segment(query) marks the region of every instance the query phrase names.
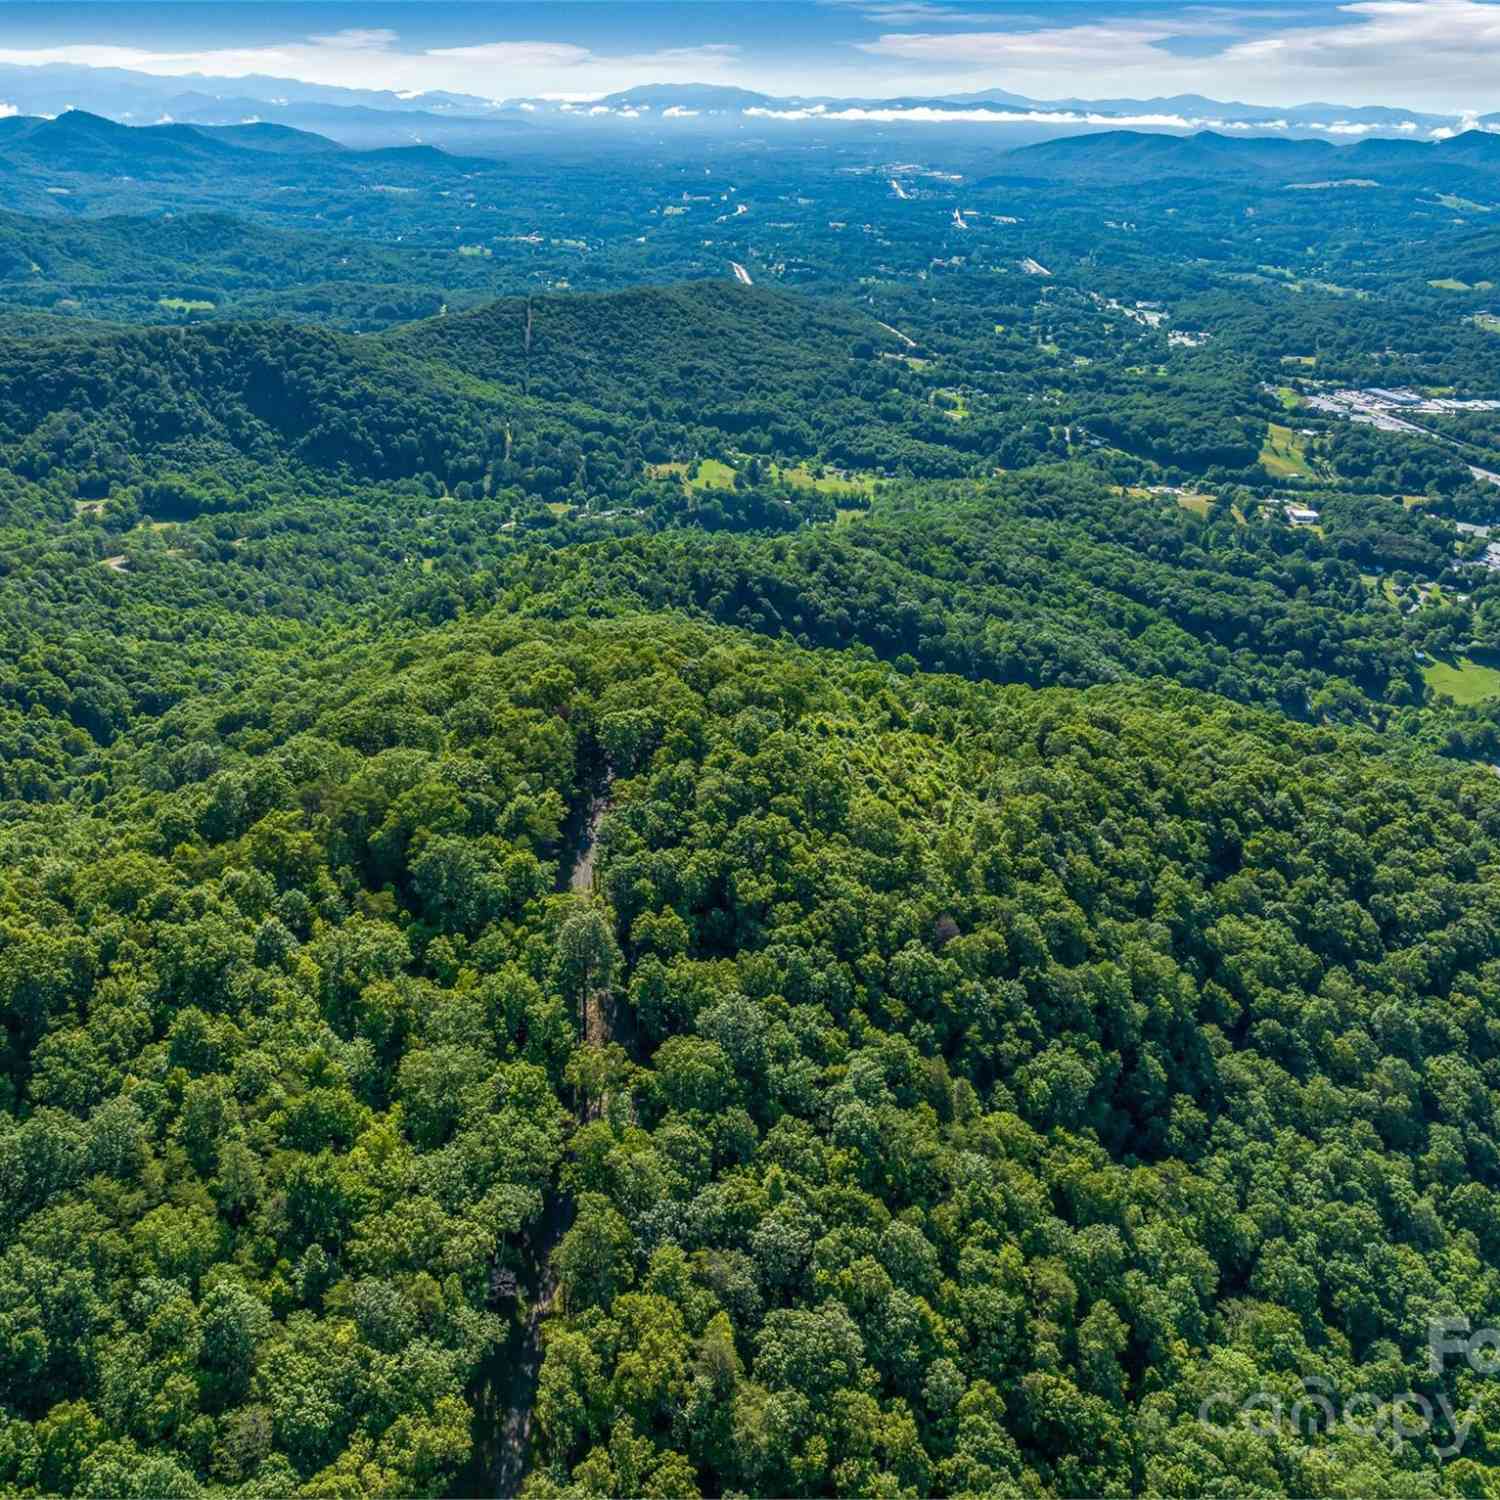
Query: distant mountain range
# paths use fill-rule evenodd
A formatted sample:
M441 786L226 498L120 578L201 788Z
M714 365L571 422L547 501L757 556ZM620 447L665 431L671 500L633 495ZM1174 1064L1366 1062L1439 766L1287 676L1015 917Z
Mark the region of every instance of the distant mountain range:
M1473 120L1397 108L1323 103L1268 107L1189 94L1147 99L1128 98L1040 100L1000 89L961 94L888 98L784 97L718 84L646 84L587 101L534 98L494 99L448 92L409 93L318 85L267 76L166 78L135 71L54 64L37 67L0 64L0 114L48 116L80 108L129 124L177 123L216 126L268 122L316 132L347 145L368 146L425 143L478 151L505 149L532 134L614 127L715 130L758 126L854 123L940 125L947 119L1026 131L1029 137L1115 127L1163 131L1227 130L1252 136L1350 140L1367 136L1421 139L1458 133L1463 127L1500 127L1500 113Z
M133 127L77 109L55 117L15 116L0 118L0 191L7 207L29 213L132 210L144 186L158 203L234 208L254 197L264 199L295 185L372 194L409 192L446 181L478 183L503 171L495 158L472 158L430 145L384 146L360 151L319 135L271 122L217 126L174 123Z
M1336 145L1322 140L1230 137L1209 130L1186 136L1135 131L1111 131L1060 138L1018 148L1005 154L1002 175L1120 182L1172 177L1252 176L1277 175L1285 185L1372 184L1369 174L1429 174L1453 168L1463 172L1500 173L1500 133L1472 129L1438 140L1370 138L1351 145Z
M135 129L89 112L72 110L55 118L16 116L0 119L0 155L10 162L25 161L72 170L101 170L159 166L182 171L206 165L223 165L250 152L279 154L340 153L345 149L328 138L269 122L208 128L177 123Z
M129 211L143 187L165 206L179 202L232 208L257 193L264 199L297 188L375 194L408 193L437 184L463 188L470 197L503 178L506 168L494 155L469 155L429 144L356 149L324 136L268 121L231 125L165 124L131 126L76 109L57 116L0 117L0 183L10 206L31 213ZM1500 190L1500 133L1473 129L1435 140L1369 138L1354 144L1201 131L1188 135L1137 130L1106 130L1051 139L985 155L987 176L979 183L1031 179L1119 184L1152 180L1265 180L1275 188L1375 187L1389 181L1493 199ZM644 108L638 92L617 108Z
M0 116L10 109L21 115L48 116L80 109L131 125L171 123L219 126L264 121L324 134L345 144L367 146L476 141L502 143L506 135L524 126L528 111L502 109L494 100L435 91L416 95L318 85L269 76L167 78L129 70L58 64L33 67L0 63Z

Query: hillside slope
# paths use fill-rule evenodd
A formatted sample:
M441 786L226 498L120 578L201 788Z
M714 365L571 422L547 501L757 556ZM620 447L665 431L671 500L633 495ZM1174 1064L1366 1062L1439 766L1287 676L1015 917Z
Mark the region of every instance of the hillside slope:
M56 311L61 317L115 319L157 324L255 315L338 322L343 327L386 326L475 301L493 284L494 272L487 262L441 249L381 244L356 236L281 230L248 223L227 213L189 213L66 218L0 213L0 298L11 304Z
M350 150L315 134L275 124L216 126L172 123L129 127L83 110L69 110L52 119L24 116L0 117L0 177L9 184L6 207L55 216L155 205L242 208L255 200L274 213L277 199L291 189L301 192L371 194L402 186L452 185L500 172L496 162L448 154L430 146L386 147L371 151Z
M212 286L287 284L336 274L334 267L356 249L354 241L318 239L248 224L228 214L204 214L119 216L88 220L47 220L16 214L0 214L0 280L22 282L33 276L54 283L91 284L129 281L157 284L188 280Z
M1347 146L1322 141L1232 137L1208 130L1185 136L1127 130L1059 138L1014 149L1004 156L1005 171L1088 181L1127 182L1176 177L1233 180L1313 171L1333 179L1358 177L1375 170L1406 180L1443 181L1472 174L1488 178L1500 170L1500 138L1477 129L1437 141L1371 139Z
M217 324L188 330L149 330L0 342L0 455L19 473L41 478L58 466L86 476L86 488L159 475L164 468L190 471L227 465L242 478L254 468L309 465L369 479L407 477L429 470L448 471L453 455L484 441L489 422L503 412L493 397L480 401L457 395L417 364L343 336L301 324Z
M363 482L431 477L440 485L524 483L548 500L568 490L620 499L644 477L646 463L746 442L769 457L795 459L850 449L891 468L913 456L941 474L973 467L966 436L914 395L902 395L876 349L899 340L863 315L788 294L705 282L590 296L508 300L377 335L356 337L313 326L256 321L122 332L84 325L77 336L0 338L0 458L31 479L62 471L86 475L85 499L167 468L191 472L228 463L241 481L260 469L308 469ZM218 221L208 219L185 232L215 238Z
M265 171L270 164L263 157L316 153L339 154L344 148L309 133L267 123L217 128L173 123L133 128L82 110L70 110L52 119L15 116L0 123L0 151L9 162L67 172L131 171L170 176L204 169L231 173Z
M830 362L847 363L858 346L900 349L900 340L865 314L773 289L746 287L725 279L600 294L507 298L460 316L428 320L383 336L385 345L547 398L574 398L610 410L639 409L645 393L659 391L670 401L692 401L706 411L735 402L753 403L771 390L811 399L828 379Z
M1303 1372L1343 1390L1419 1388L1464 1407L1458 1373L1428 1373L1427 1317L1497 1304L1500 785L1487 771L1371 757L1360 742L1163 687L998 692L647 616L606 624L525 622L504 612L400 642L357 641L301 663L294 707L279 676L187 705L118 749L100 808L8 824L0 840L7 1183L0 1204L0 1360L11 1390L0 1482L20 1493L189 1493L205 1482L284 1492L491 1493L493 1412L528 1335L537 1246L557 1242L534 1421L541 1492L673 1494L1276 1492L1435 1493L1440 1428L1391 1449L1342 1425L1323 1437L1250 1433L1232 1420L1238 1402ZM576 862L567 819L608 790L593 893L553 895ZM1465 1461L1492 1461L1489 1434L1475 1427Z

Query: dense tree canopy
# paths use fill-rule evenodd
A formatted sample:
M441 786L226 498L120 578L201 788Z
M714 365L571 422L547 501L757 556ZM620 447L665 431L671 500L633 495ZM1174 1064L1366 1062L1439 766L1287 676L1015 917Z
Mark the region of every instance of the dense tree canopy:
M569 1220L553 1251L559 1306L537 1389L538 1493L1050 1490L1198 1492L1224 1481L1306 1490L1332 1453L1286 1435L1229 1444L1194 1418L1204 1394L1318 1370L1342 1389L1399 1379L1427 1391L1425 1318L1493 1305L1494 1086L1500 916L1493 894L1500 788L1486 771L1439 770L1179 689L985 690L642 617L619 625L542 627L497 616L321 662L289 704L274 683L174 710L123 748L115 786L96 807L7 834L3 972L11 1142L4 1208L5 1474L22 1491L190 1492L200 1484L444 1494L475 1460L470 1416L523 1316L504 1292L556 1194ZM611 777L593 912L567 891L568 819L601 773ZM1341 1462L1387 1488L1439 1484L1435 1457L1340 1438ZM610 994L610 1035L579 1026L578 998Z

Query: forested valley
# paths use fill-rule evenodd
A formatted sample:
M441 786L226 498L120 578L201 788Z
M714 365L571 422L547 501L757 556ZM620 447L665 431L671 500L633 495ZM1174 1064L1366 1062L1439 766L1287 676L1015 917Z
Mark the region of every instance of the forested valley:
M0 217L0 1488L19 1497L694 1496L1500 1495L1500 1386L1469 1360L1431 1363L1430 1328L1500 1320L1500 579L1486 553L1499 502L1492 231L1438 197L1489 192L1487 164L1311 192L1225 175L1105 180L1066 152L1010 163L946 140L920 172L850 146L760 154L731 190L721 160L568 167L539 207L500 190L538 167L412 151L333 154L286 134L159 134L70 119L0 127L27 213ZM1320 1421L1308 1395L1369 1399L1368 1421ZM1348 420L1341 393L1379 388L1381 425ZM1260 239L1231 234L1254 198Z

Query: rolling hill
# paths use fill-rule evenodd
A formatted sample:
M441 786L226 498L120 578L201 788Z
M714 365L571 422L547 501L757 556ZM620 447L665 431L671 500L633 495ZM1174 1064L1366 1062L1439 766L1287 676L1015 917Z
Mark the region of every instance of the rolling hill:
M274 123L125 125L83 110L70 110L53 118L14 115L0 120L0 171L13 179L16 195L8 206L55 213L95 210L149 191L200 206L216 200L241 205L250 197L272 198L292 187L325 191L436 183L497 170L494 161L447 154L432 145L384 145L372 151L350 150L323 136Z
M661 391L668 399L710 407L736 401L754 402L768 390L790 390L812 399L827 379L830 358L847 363L857 349L899 348L899 340L867 315L778 290L707 280L674 286L637 288L616 293L503 299L463 315L435 319L390 332L381 339L386 346L420 358L440 361L476 377L518 387L537 397L580 400L610 410L636 409L644 391Z
M1125 182L1174 177L1212 178L1252 177L1316 171L1333 178L1358 177L1377 170L1407 178L1458 170L1489 175L1500 172L1500 136L1475 129L1436 142L1372 139L1342 147L1325 141L1230 137L1210 130L1184 136L1122 130L1064 137L1018 148L1003 158L1008 173L1091 181Z
M71 110L52 119L15 116L0 122L0 153L14 165L28 165L66 172L125 170L173 174L211 167L217 170L265 170L264 156L317 153L338 154L343 148L324 138L280 125L261 123L216 127L169 123L134 128L82 110Z
M319 486L428 478L435 485L520 483L549 498L576 483L619 488L640 477L646 463L683 451L713 453L743 440L784 458L809 457L856 438L878 462L895 464L902 449L922 451L876 404L890 395L883 384L864 389L878 342L897 342L864 314L788 294L723 281L610 293L509 300L363 337L275 321L221 322L171 329L104 330L92 324L52 338L35 324L0 343L0 462L36 479L59 467L84 474L84 494L99 494L163 471L208 477L211 488L270 480ZM963 473L966 461L955 451L933 447L938 472ZM193 227L211 244L230 231L211 222Z

